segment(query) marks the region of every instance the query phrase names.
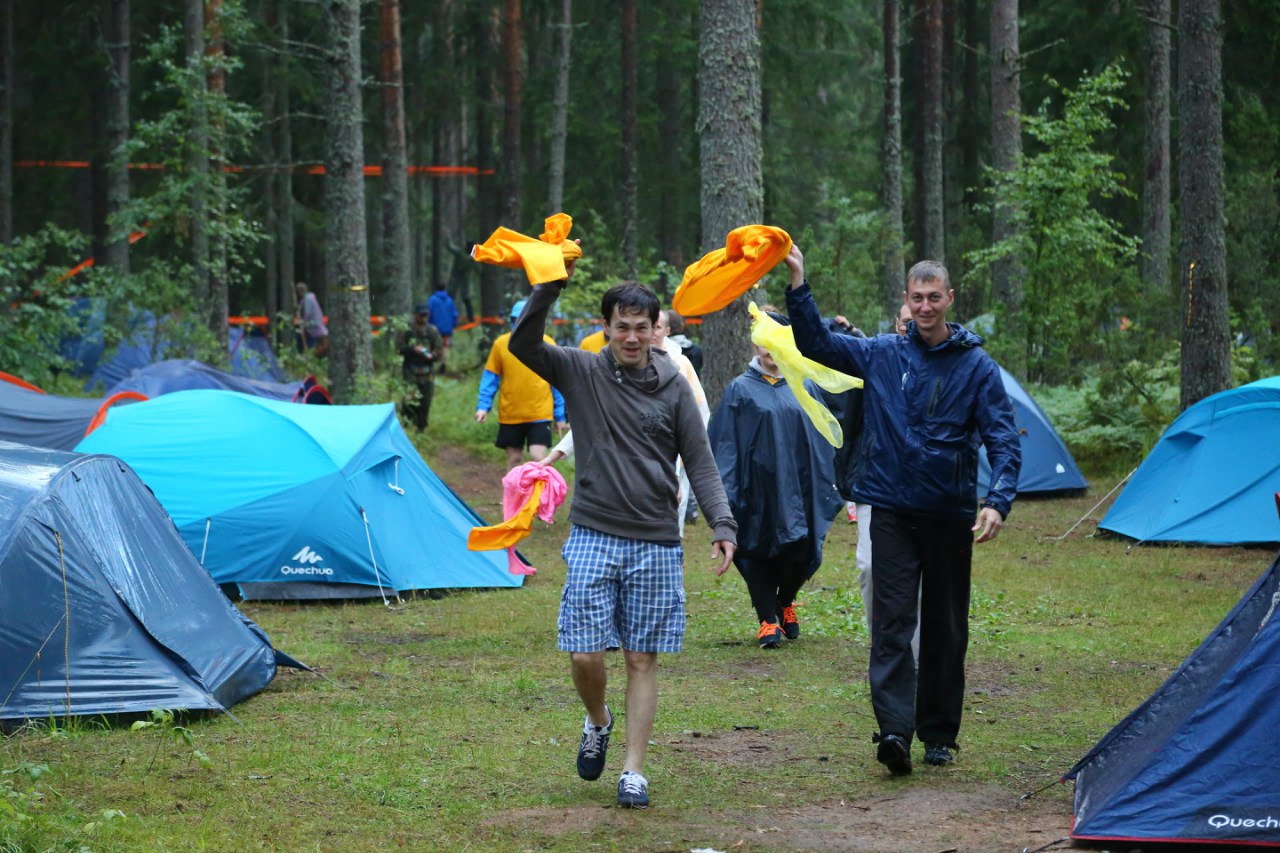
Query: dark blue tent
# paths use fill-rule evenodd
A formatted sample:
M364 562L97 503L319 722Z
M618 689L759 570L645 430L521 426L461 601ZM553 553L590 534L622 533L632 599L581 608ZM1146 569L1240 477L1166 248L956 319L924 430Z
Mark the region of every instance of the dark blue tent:
M1280 617L1280 556L1217 627L1156 692L1111 731L1063 778L1076 780L1073 839L1155 842L1207 842L1280 847Z
M1272 377L1209 396L1184 411L1166 430L1101 521L1098 527L1142 541L1213 544L1262 543L1280 542L1280 522L1273 510L1272 496L1280 484L1280 377Z
M310 378L301 382L273 382L229 374L198 361L173 359L146 365L133 371L126 377L109 388L108 395L130 391L152 398L179 391L203 389L233 391L281 401L329 403L329 395Z
M231 372L235 375L263 381L282 382L285 377L268 338L255 327L247 330L234 325L229 331L229 346L231 362Z
M1021 443L1022 459L1017 489L1018 494L1049 494L1087 489L1088 484L1067 448L1045 413L1010 373L1001 366L1000 371L1006 393L1012 403ZM978 482L980 493L985 495L990 481L990 468L984 448L980 448Z
M76 398L42 393L0 380L0 439L43 448L70 451L83 438L91 422L107 401L99 398ZM129 401L119 398L110 404Z
M277 656L264 632L235 609L194 559L160 505L134 473L118 458L45 451L0 441L0 723L65 716L144 713L153 709L222 710L262 690L275 675Z

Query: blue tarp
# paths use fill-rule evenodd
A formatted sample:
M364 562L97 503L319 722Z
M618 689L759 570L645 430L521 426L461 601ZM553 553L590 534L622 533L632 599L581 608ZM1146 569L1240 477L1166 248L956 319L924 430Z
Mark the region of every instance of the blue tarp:
M1280 561L1279 557L1218 626L1157 691L1110 732L1063 778L1075 780L1075 819L1071 835L1075 839L1138 842L1203 842L1280 847L1280 751L1277 747L1280 724L1280 620L1276 604L1280 599Z
M1006 392L1013 407L1021 444L1022 458L1017 490L1018 494L1047 494L1086 489L1088 484L1067 448L1046 414L1010 373L1001 366L1000 371ZM990 483L990 468L984 447L980 447L978 480L979 496L985 495Z
M5 381L0 381L0 440L50 449L69 451L83 438L89 424L104 403L103 399L66 397L29 390Z
M120 459L47 451L0 441L0 722L65 716L144 713L153 709L222 710L262 690L275 674L276 656L265 634L233 606L199 566L146 486Z
M1213 395L1188 408L1170 425L1100 522L1100 528L1142 541L1199 543L1215 545L1280 542L1280 523L1275 510L1274 492L1280 491L1280 377L1272 377Z
M173 359L143 365L108 388L107 395L129 390L152 398L177 391L199 389L217 389L233 391L286 401L297 399L304 383L299 382L274 382L248 378L227 373L195 360Z
M524 577L509 573L505 552L470 552L465 545L471 527L486 523L430 470L401 428L393 404L362 406L304 406L224 391L184 391L110 411L105 423L80 443L81 451L113 454L127 461L154 491L194 553L217 582L247 584L310 584L303 593L282 591L282 597L331 597L334 589L365 595L419 589L520 586Z

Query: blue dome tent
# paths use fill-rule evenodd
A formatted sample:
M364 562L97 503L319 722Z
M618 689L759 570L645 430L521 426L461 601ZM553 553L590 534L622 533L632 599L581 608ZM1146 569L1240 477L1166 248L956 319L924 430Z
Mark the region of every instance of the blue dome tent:
M1017 489L1018 495L1059 493L1086 489L1088 484L1069 451L1047 416L1034 400L1008 371L1001 367L1000 372L1006 392L1013 407L1021 444L1022 460ZM985 495L990 483L990 468L985 449L980 446L978 481L980 494Z
M49 449L71 451L82 440L92 421L105 406L132 401L126 397L101 399L66 397L28 389L6 381L0 381L0 440Z
M1280 561L1278 557L1242 599L1162 686L1111 731L1063 777L1075 780L1075 818L1070 836L1082 840L1119 840L1127 842L1186 842L1280 847L1280 808L1276 738L1280 725L1280 634Z
M150 398L157 397L177 391L200 389L217 389L238 392L278 400L327 404L331 402L328 394L311 376L301 382L274 382L230 374L198 361L183 359L171 359L145 365L135 369L108 389L108 396L127 391L138 393Z
M158 503L134 473L120 459L56 452L0 441L0 726L9 727L25 720L84 715L145 713L157 708L220 711L261 691L274 677L277 664L299 665L274 651L266 635L232 605L195 561Z
M469 587L515 587L524 579L509 572L505 552L470 552L465 545L471 527L486 523L430 470L401 428L393 404L358 406L302 406L224 391L182 391L110 411L104 424L84 439L79 450L117 455L129 463L167 509L189 547L218 583L237 583L248 598L391 597L400 591Z
M1280 523L1274 510L1273 495L1280 486L1280 377L1272 377L1212 395L1187 409L1169 426L1099 523L1099 528L1144 542L1176 542L1218 545L1280 542Z

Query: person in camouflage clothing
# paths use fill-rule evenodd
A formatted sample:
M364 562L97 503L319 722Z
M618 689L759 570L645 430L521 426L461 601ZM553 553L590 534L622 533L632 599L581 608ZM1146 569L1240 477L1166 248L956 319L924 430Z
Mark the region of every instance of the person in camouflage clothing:
M429 412L434 394L434 374L443 370L444 346L443 337L435 326L430 323L430 305L424 302L417 305L409 328L399 334L399 351L403 358L402 373L405 380L416 387L419 395L417 401L405 403L404 410L407 415L411 416L417 430L421 431L428 426Z

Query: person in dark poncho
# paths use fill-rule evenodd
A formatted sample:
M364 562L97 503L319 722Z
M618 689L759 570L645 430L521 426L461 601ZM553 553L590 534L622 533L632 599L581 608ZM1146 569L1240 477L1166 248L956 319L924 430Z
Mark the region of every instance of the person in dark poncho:
M738 529L739 546L733 561L746 582L760 625L757 639L763 649L780 647L783 638L796 639L801 631L794 604L799 590L820 566L823 542L842 503L834 485L833 449L812 426L767 350L753 344L755 355L747 369L730 383L711 418L707 432ZM771 312L773 318L786 326L787 318Z

